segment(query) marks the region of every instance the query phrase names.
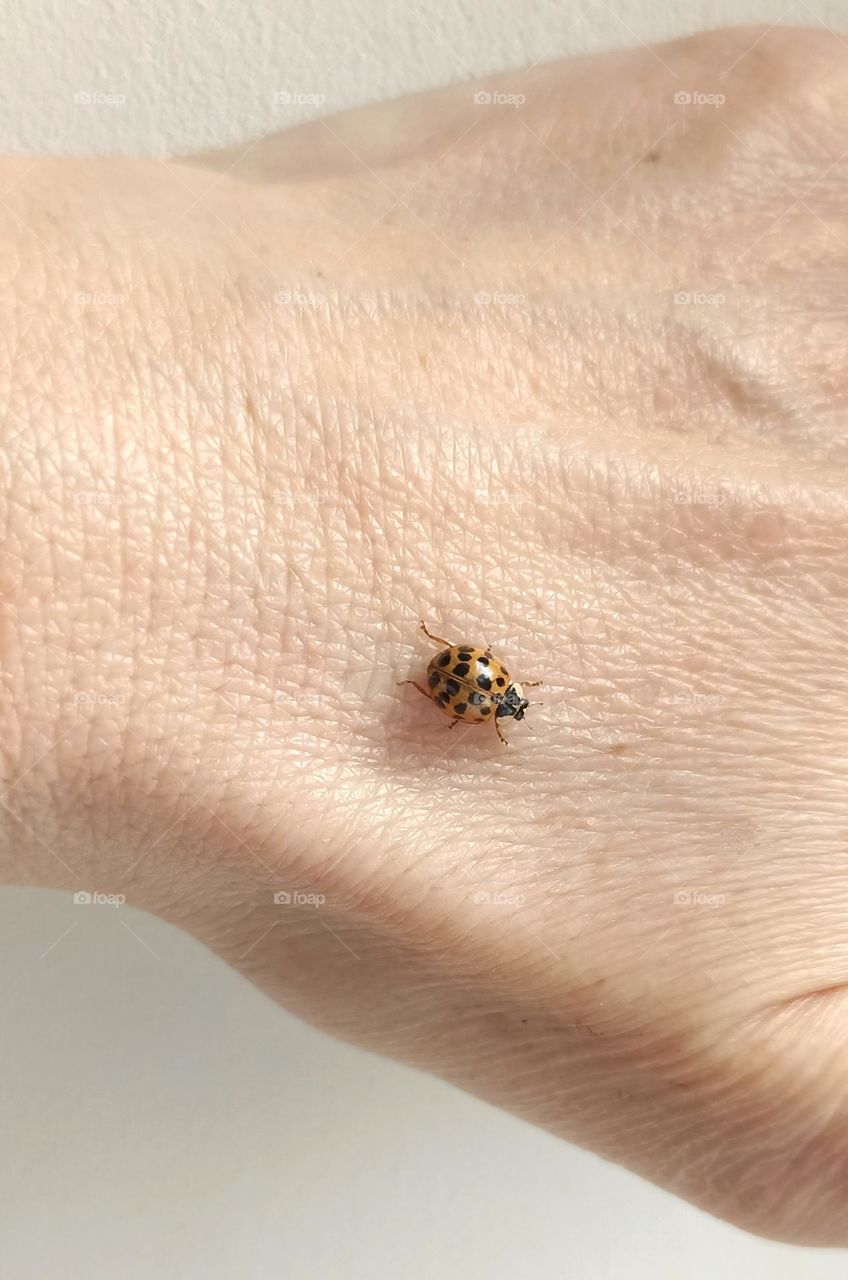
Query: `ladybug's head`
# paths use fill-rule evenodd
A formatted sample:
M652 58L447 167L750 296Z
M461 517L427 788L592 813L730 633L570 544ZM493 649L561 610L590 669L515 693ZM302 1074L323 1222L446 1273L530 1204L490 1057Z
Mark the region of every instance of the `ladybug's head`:
M524 718L525 710L531 703L524 696L522 685L513 682L508 687L500 700L496 714L496 718L514 717L518 722Z

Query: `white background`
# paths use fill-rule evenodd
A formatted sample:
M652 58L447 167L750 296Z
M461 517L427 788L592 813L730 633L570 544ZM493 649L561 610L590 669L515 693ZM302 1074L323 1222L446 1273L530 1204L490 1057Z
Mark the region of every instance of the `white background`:
M0 1216L0 1274L4 1280L420 1280L676 1280L828 1278L848 1275L848 1254L794 1249L749 1238L627 1174L416 1073L333 1042L290 1018L186 936L136 911L74 906L70 895L12 889L0 892ZM433 0L421 5L374 0L314 0L286 6L279 0L144 0L0 0L0 145L5 151L168 155L249 140L258 133L354 105L571 53L678 35L725 23L778 21L848 30L848 0L670 3L666 0ZM279 92L325 95L321 106L286 108L273 104ZM124 96L121 106L75 104L79 92Z

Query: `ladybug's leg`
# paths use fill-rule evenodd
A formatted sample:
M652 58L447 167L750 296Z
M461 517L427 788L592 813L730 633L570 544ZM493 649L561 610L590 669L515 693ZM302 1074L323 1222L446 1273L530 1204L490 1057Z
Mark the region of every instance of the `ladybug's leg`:
M431 695L429 691L413 680L406 680L397 682L398 686L410 684L418 690L422 694L429 699L431 699Z
M462 722L458 719L453 719L447 728L452 729Z
M436 643L446 648L452 647L451 642L434 635L429 631L423 619L420 624L421 628L428 637Z
M498 736L500 740L504 745L508 745L508 741L504 736L500 728L497 718L495 718L494 723Z
M544 683L541 681L522 681L522 687L525 688L539 687Z

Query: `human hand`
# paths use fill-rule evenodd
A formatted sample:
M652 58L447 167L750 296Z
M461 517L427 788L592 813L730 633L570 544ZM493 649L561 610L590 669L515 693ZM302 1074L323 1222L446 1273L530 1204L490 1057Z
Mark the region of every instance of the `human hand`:
M810 32L744 30L554 66L342 117L194 163L8 161L15 213L7 224L7 386L5 592L5 878L77 887L80 873L191 930L285 1005L333 1033L421 1066L625 1165L746 1228L795 1240L844 1244L842 1049L846 682L844 179L845 66L839 42ZM515 675L543 678L542 706L501 745L489 730L458 728L395 681L421 673L432 652L416 633L422 615L440 635L491 643ZM674 102L679 93L725 95L725 104ZM78 291L124 298L117 305L75 302Z

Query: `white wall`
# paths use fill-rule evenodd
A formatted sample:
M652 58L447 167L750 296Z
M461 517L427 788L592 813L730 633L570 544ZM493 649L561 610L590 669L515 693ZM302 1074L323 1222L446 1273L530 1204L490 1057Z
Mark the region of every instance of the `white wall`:
M0 147L5 151L74 153L115 152L164 156L246 140L264 131L356 105L574 53L677 36L720 25L751 22L848 27L847 0L755 0L341 0L177 0L0 0ZM278 91L325 95L321 107L285 108L273 103ZM121 106L75 105L74 94L91 92L125 96Z
M285 1015L192 940L136 911L74 906L70 896L8 889L0 894L0 1275L5 1280L420 1280L584 1280L845 1279L848 1255L792 1249L748 1238L628 1175L423 1076L336 1044ZM572 52L669 36L723 23L759 21L848 26L845 0L801 0L784 12L784 1L549 0L428 0L428 4L364 0L316 0L285 6L278 0L184 2L112 0L0 0L0 147L7 151L174 153L230 143L315 114ZM292 110L273 105L278 90L325 95L319 108ZM125 96L121 105L76 105L80 91Z

